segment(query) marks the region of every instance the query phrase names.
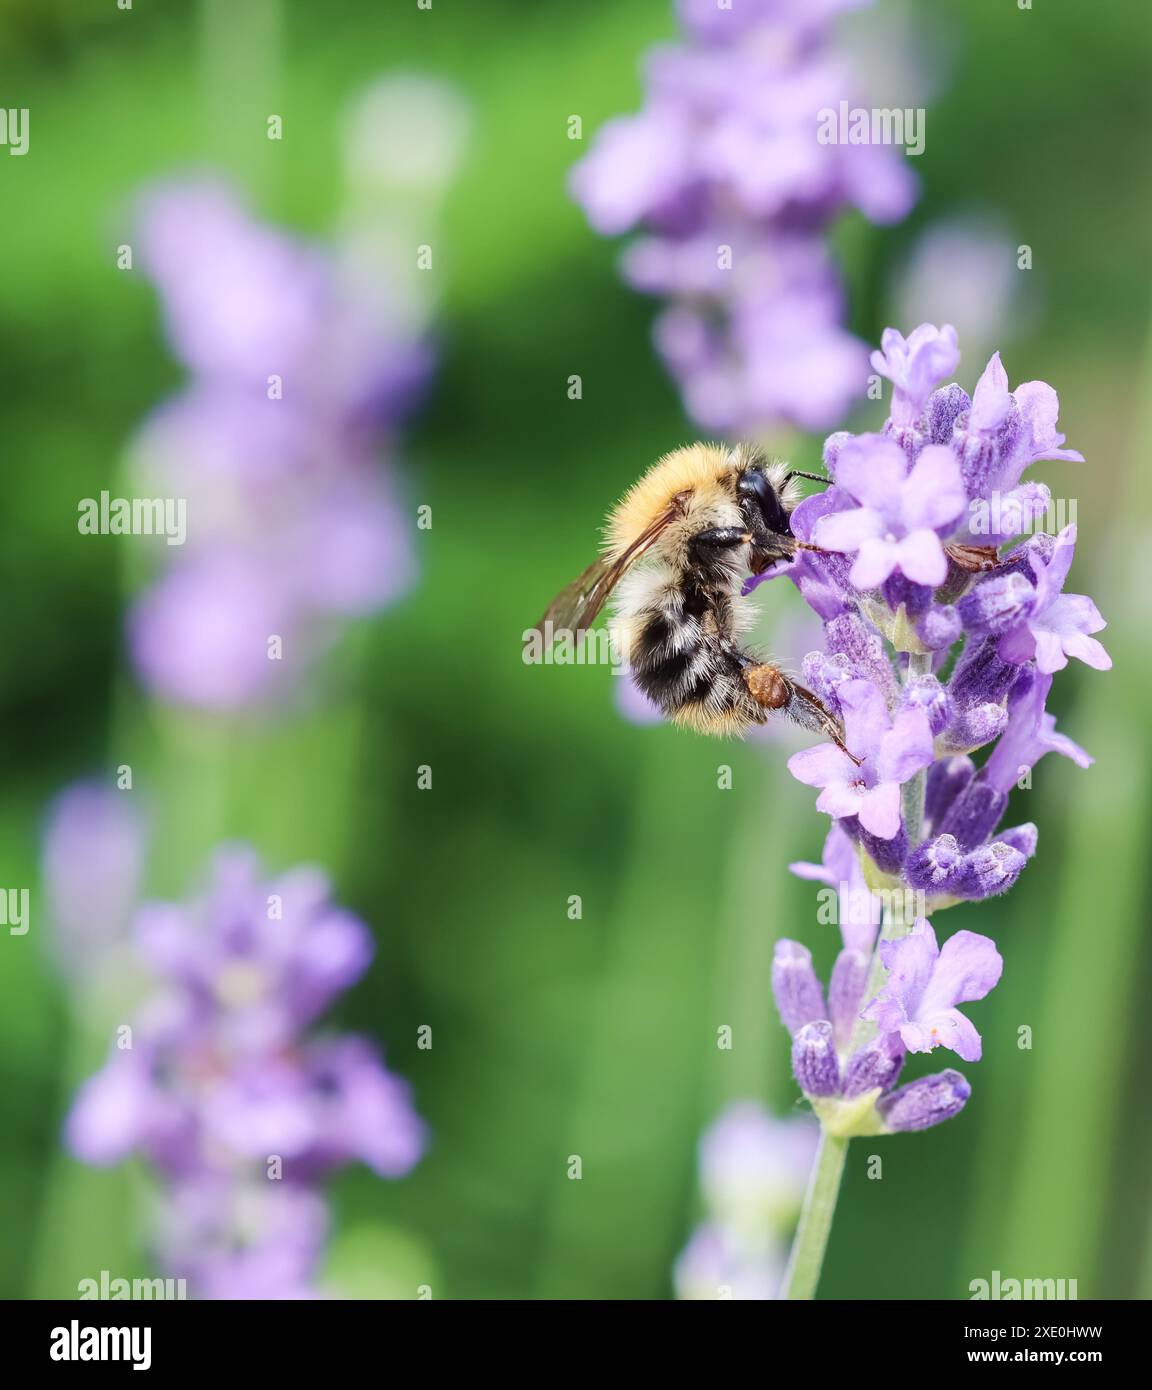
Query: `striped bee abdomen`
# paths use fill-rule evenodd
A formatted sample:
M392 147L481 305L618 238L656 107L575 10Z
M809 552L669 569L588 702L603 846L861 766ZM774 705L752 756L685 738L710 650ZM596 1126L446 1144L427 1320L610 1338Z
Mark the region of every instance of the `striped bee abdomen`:
M680 584L668 584L651 607L636 615L631 626L632 639L628 654L635 683L669 718L707 732L738 732L750 724L765 722L769 711L752 696L744 677L745 671L757 664L731 637L732 601L728 593L702 590L688 579Z

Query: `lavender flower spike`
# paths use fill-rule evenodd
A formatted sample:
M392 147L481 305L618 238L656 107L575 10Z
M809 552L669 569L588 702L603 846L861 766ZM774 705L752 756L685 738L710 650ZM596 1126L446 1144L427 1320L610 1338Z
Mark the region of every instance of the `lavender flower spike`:
M137 1152L159 1173L163 1189L156 1244L161 1264L171 1276L186 1278L197 1297L270 1298L311 1296L323 1247L327 1216L319 1184L334 1168L359 1160L384 1177L400 1177L417 1162L425 1133L403 1081L386 1069L372 1044L353 1036L313 1036L308 1028L323 1010L363 973L371 957L372 941L363 923L331 904L325 876L306 867L265 882L253 853L234 845L217 854L206 893L192 904L150 904L137 909L134 926L137 947L160 986L134 1022L130 1049L113 1048L104 1067L81 1086L66 1121L67 1143L82 1161L104 1167ZM279 1166L272 1183L266 1167L274 1155Z
M822 456L833 485L800 504L791 517L796 540L809 543L784 573L825 626L823 648L804 655L803 680L843 724L845 749L830 743L799 752L787 764L797 781L820 790L815 806L834 820L821 865L794 864L799 875L844 889L855 874L886 907L876 954L871 954L871 912L863 922L841 913L844 936L825 1003L806 951L791 941L786 949L804 970L804 1008L797 1007L798 988L777 992L782 1016L791 1033L794 1076L822 1126L824 1136L784 1295L808 1299L816 1287L846 1143L852 1137L924 1129L957 1115L970 1096L969 1082L950 1069L894 1089L906 1053L948 1048L970 1063L982 1056L981 1036L959 1006L984 998L1002 976L1002 956L988 937L963 929L940 943L927 915L1010 890L1038 848L1038 828L1029 822L1000 827L1033 765L1054 750L1086 769L1093 759L1057 730L1046 706L1054 675L1074 658L1103 671L1111 662L1094 635L1105 625L1091 598L1064 594L1077 531L1026 535L1047 509L1049 489L1021 475L1041 458L1081 460L1057 429L1057 394L1044 382L1027 382L1012 391L998 354L993 354L971 397L958 382L942 382L960 363L955 330L923 324L907 335L888 328L872 366L894 385L888 417L874 433L829 435Z
M832 32L836 12L860 0L719 5L713 0L681 0L682 42L654 47L645 60L643 108L636 114L610 120L597 134L587 155L572 170L568 188L593 227L602 234L639 233L622 256L623 276L632 287L665 300L653 330L657 349L680 389L686 410L707 430L751 434L786 421L811 429L831 428L866 387L866 350L844 327L844 291L827 243L832 222L852 206L878 223L904 217L914 198L914 181L906 164L884 146L823 143L815 138L819 113L832 96L848 98Z

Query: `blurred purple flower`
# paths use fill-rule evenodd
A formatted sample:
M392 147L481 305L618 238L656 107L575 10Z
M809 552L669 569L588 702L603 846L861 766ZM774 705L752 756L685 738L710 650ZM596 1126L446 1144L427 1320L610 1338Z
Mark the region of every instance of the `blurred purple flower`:
M284 698L338 630L338 619L372 612L401 594L412 578L412 542L389 479L374 461L423 392L432 364L428 345L415 329L390 320L377 295L360 294L331 252L255 220L234 190L216 180L194 179L155 187L141 201L139 237L140 262L158 289L170 344L193 375L185 392L160 407L142 429L133 453L139 487L187 501L188 539L178 554L166 553L169 569L138 601L128 622L131 653L144 681L162 700L229 711Z
M893 296L898 308L895 316L898 321L918 324L926 321L953 324L968 353L982 361L1008 330L1016 335L1034 318L1032 302L1024 290L1033 291L1033 278L1017 269L1017 240L995 219L967 215L930 225L918 239L906 261L902 257Z
M674 1282L679 1299L702 1300L730 1297L741 1300L776 1299L783 1270L784 1243L803 1194L806 1176L815 1152L818 1130L810 1121L801 1118L777 1119L757 1102L743 1101L731 1104L702 1136L699 1148L700 1183L706 1216L675 1263Z
M639 687L630 673L624 673L612 684L617 710L628 722L638 725L650 725L662 723L661 711Z
M866 360L862 345L843 328L843 292L824 240L836 215L854 206L878 223L897 220L914 200L914 178L894 150L880 146L822 143L817 137L819 114L851 96L851 84L830 40L835 15L867 0L760 0L722 9L707 0L687 0L678 7L686 41L653 48L646 62L644 108L635 116L614 118L601 128L589 154L571 170L570 190L595 229L606 236L642 230L623 258L624 277L633 287L669 300L654 326L656 344L693 417L708 430L752 433L787 420L808 429L830 427L865 385Z
M49 810L42 851L42 874L56 946L64 969L76 977L98 966L107 952L124 942L141 885L146 837L144 822L128 792L113 789L94 781L73 784L56 798Z
M134 927L137 948L158 982L129 1033L122 1032L103 1069L81 1086L66 1122L67 1143L83 1162L107 1166L138 1152L158 1170L167 1189L160 1245L168 1269L191 1272L198 1297L295 1297L307 1288L322 1249L323 1205L316 1185L334 1168L358 1160L386 1178L402 1176L418 1161L425 1137L405 1083L387 1071L371 1044L357 1037L310 1037L305 1030L368 967L372 941L361 921L331 904L327 879L315 869L300 868L266 882L251 850L232 845L218 852L205 895L190 904L151 903L137 910ZM237 1229L223 1213L242 1207L268 1216ZM307 1216L303 1237L296 1215Z

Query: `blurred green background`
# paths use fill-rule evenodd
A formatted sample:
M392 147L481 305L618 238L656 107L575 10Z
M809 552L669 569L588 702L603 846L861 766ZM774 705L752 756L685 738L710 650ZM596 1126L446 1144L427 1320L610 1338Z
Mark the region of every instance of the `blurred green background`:
M398 1184L352 1169L335 1182L337 1275L350 1290L411 1298L418 1282L452 1298L669 1297L671 1265L698 1217L694 1144L724 1101L759 1095L783 1114L795 1100L767 982L774 938L799 936L827 967L836 944L787 862L818 857L827 823L783 769L788 741L726 746L619 718L605 668L525 667L519 634L592 555L603 511L651 459L695 435L648 342L653 305L619 283L616 244L595 236L564 192L564 175L603 118L637 108L641 51L675 29L668 0L502 3L263 0L82 5L61 0L0 0L0 104L33 109L32 154L0 161L0 386L4 403L0 849L5 884L35 886L44 806L67 782L129 762L157 817L151 889L183 894L214 843L233 834L254 840L276 870L301 859L322 862L379 939L378 963L339 1016L380 1038L433 1131L428 1157ZM945 72L929 110L921 203L905 223L885 231L849 218L839 232L855 331L871 342L890 319L889 288L921 229L957 212L992 211L1035 258L1021 293L1030 309L1001 338L1011 383L1039 377L1059 389L1062 427L1089 463L1037 468L1057 496L1078 498L1081 543L1070 587L1098 598L1114 672L1066 671L1053 696L1061 727L1098 757L1090 774L1048 758L1011 817L1041 826L1041 852L1009 898L952 910L938 925L991 934L1006 958L1003 985L970 1012L986 1044L965 1117L926 1135L854 1144L822 1290L827 1297L962 1298L974 1277L1077 1277L1081 1296L1152 1296L1148 857L1147 605L1152 506L1149 470L1150 22L1127 0L1019 9L1004 0L929 0L890 15L918 22ZM334 215L337 120L346 99L376 75L401 68L455 79L474 106L474 136L436 244L442 361L433 397L404 440L401 463L411 503L432 505L415 591L350 636L323 699L298 720L228 725L159 715L129 684L121 653L124 558L115 541L77 536L76 500L115 485L125 446L141 418L182 378L165 347L151 290L114 267L124 208L142 181L193 165L213 164L240 178L265 218L322 235ZM101 1055L77 1028L49 950L34 886L32 932L0 939L0 1295L66 1297L98 1270L146 1273L133 1172L90 1172L60 1155L59 1126L74 1083ZM799 608L775 585L761 591L767 633ZM799 466L816 464L818 439L788 441ZM285 140L264 139L265 112L284 113ZM570 113L584 117L584 145L565 138ZM583 1181L566 1179L568 1154L583 1156ZM871 1152L884 1155L883 1181L865 1176ZM583 400L566 399L569 374L583 375ZM418 765L432 765L433 790L417 790ZM433 1050L416 1049L419 1025L433 1026ZM727 1023L736 1046L717 1050L716 1027ZM220 105L232 73L244 79L233 102ZM732 765L733 789L717 789L718 765ZM969 389L983 363L961 362Z

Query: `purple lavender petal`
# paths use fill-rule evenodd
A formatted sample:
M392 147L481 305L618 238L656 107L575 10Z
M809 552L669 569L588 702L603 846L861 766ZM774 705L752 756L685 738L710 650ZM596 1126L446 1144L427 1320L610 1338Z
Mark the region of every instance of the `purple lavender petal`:
M881 958L889 972L887 985L865 1010L865 1016L874 1019L880 1032L898 1032L909 1051L921 1053L942 1045L955 1051L967 1061L979 1060L981 1049L980 1037L968 1019L953 1006L984 997L1000 978L1003 962L990 939L967 931L957 932L939 951L934 931L928 922L921 918L906 937L880 944Z
M916 623L916 633L923 647L930 652L938 652L952 646L962 632L962 623L958 610L952 605L932 606Z
M873 369L893 382L895 388L891 414L893 421L899 424L913 423L920 415L936 384L955 371L960 357L955 330L948 324L939 329L929 324L922 324L906 339L895 329L887 328L882 336L880 350L871 354Z
M1070 739L1055 732L1055 718L1046 711L1045 706L1053 677L1025 669L1014 687L1008 705L1007 725L1004 733L981 773L982 779L1001 792L1008 793L1017 785L1021 777L1049 752L1059 752L1083 768L1091 767L1093 759Z
M1038 841L1038 828L1032 823L1023 823L1022 825L1001 831L997 837L998 841L1017 851L1027 860L1035 854Z
M935 735L941 732L950 719L951 705L948 692L935 675L927 674L910 679L902 689L901 698L904 708L921 712L927 720L930 733Z

